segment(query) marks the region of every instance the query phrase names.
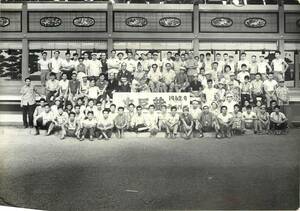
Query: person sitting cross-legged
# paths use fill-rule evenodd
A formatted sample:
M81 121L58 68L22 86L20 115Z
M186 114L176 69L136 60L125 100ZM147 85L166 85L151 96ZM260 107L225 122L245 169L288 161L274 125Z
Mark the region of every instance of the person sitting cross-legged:
M112 134L112 130L114 126L114 124L112 119L109 115L110 110L108 109L104 109L102 112L102 118L100 118L97 124L97 127L100 131L100 135L98 139L100 139L104 138L105 140L109 140L111 138Z
M180 117L181 123L181 128L184 134L184 138L186 139L190 139L192 137L194 125L194 120L192 116L189 112L189 108L188 106L184 106L183 108L183 112Z
M244 122L242 113L240 112L240 108L239 104L235 104L234 106L234 110L232 114L232 134L235 135L240 135L244 133Z
M281 112L280 111L280 106L276 105L278 106L275 106L274 110L270 115L270 128L275 135L285 134L287 131L288 124L288 120L286 116Z

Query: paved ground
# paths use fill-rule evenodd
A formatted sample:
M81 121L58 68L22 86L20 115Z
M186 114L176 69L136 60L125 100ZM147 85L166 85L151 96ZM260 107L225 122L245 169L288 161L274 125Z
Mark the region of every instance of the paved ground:
M28 130L0 127L0 204L9 204L24 207L53 210L87 210L112 209L222 209L295 209L299 207L299 129L292 130L288 136L253 136L235 137L229 140L216 140L212 138L206 138L202 140L179 140L173 141L160 138L154 139L147 138L140 140L135 138L105 142L79 142L75 140L68 139L61 141L56 137L32 136Z

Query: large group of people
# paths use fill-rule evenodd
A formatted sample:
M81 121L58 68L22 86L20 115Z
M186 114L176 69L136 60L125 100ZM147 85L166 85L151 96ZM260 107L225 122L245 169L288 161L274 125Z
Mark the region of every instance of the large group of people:
M47 129L47 136L56 131L61 131L61 139L71 135L82 141L86 138L95 139L109 139L114 134L121 139L125 131L140 132L148 131L152 137L162 130L166 133L166 137L173 138L180 136L185 138L202 137L204 132L215 132L217 138L228 137L242 134L247 130L251 130L255 133L265 133L283 134L287 132L288 122L285 114L289 99L289 91L284 82L284 76L288 66L279 51L275 51L275 59L269 63L263 54L258 58L254 54L248 62L246 53L242 52L237 62L232 55L216 53L213 57L210 53L196 55L192 52L177 53L167 52L166 58L160 59L159 52L154 51L138 54L133 51L119 52L112 50L108 59L106 53L101 53L99 59L97 53L84 52L81 58L77 53L71 55L69 51L65 55L65 59L61 58L60 51L56 50L51 60L45 51L38 63L38 69L41 73L41 83L43 88L39 90L31 84L30 78L25 78L25 84L21 91L21 104L23 111L23 122L25 127L35 127L38 136L40 129ZM164 105L157 109L153 104L146 107L130 103L126 106L113 104L114 92L153 92L157 93L166 92L181 92L190 93L191 101L189 106L185 106L180 110L175 106ZM36 94L41 96L38 106L36 102Z

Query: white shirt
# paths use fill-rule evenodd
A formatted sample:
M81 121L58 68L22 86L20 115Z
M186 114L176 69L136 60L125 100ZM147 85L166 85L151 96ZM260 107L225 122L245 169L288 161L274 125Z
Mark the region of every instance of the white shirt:
M263 88L264 86L265 91L270 92L271 92L275 91L276 85L277 87L277 82L274 80L269 81L271 80L265 80L263 84Z
M225 66L225 62L222 60L218 61L215 61L218 63L217 72L223 72L224 66Z
M88 90L88 98L97 99L97 98L101 91L100 91L99 87L95 86L93 87L89 87Z
M120 62L121 62L118 58L114 57L116 58L110 58L107 60L108 72L109 73L116 73L118 72L120 67Z
M74 62L72 60L66 61L68 60L62 60L61 66L65 69L68 69L75 68Z
M168 70L170 71L164 71L162 76L166 84L168 84L168 85L172 83L175 79L176 75L174 71L172 70Z
M64 80L60 80L59 83L59 87L63 90L67 90L69 84L69 80L65 80L64 82Z
M101 69L102 65L100 61L98 60L92 60L89 62L89 66L88 75L91 76L99 76L101 72Z
M238 79L242 84L244 81L244 77L246 76L250 76L248 72L246 71L244 72L242 72L238 73L237 77L237 81Z
M162 75L160 71L161 70L156 70L155 72L152 70L150 70L148 74L148 78L152 81L154 82L158 82L162 77Z
M48 70L49 69L48 65L50 62L50 60L46 59L47 60L41 59L37 62L40 64L41 70Z
M172 67L173 70L174 66L174 61L171 59L169 59L169 60L165 58L165 59L162 60L162 63L163 71L166 70L166 66L164 66L168 63L170 63Z
M280 111L277 115L276 112L272 112L270 115L270 118L274 119L276 121L282 121L286 119L286 116L281 112Z
M55 59L54 57L52 58L51 58L50 62L52 66L52 72L57 73L61 72L60 71L60 69L62 65L62 60L61 58Z
M257 66L258 70L257 68L258 71L257 72L262 74L266 74L266 72L268 64L266 61L262 61L264 62L257 62Z
M249 123L253 122L254 119L257 119L256 113L252 111L249 113L246 111L242 113L243 118L246 123Z
M126 69L130 72L132 73L135 69L136 71L137 65L137 61L136 61L132 59L128 60L129 59L125 60L126 65L127 65Z
M218 118L222 120L224 123L228 123L232 117L232 115L228 113L224 116L221 112L219 115L218 113Z
M148 127L152 128L156 128L157 126L158 121L158 117L157 113L151 113L153 114L148 113L146 120L146 123Z
M281 72L281 74L284 70L284 64L283 66L284 60L280 58L281 59L275 59L272 61L274 70L274 72Z
M246 64L247 66L247 68L248 70L250 65L248 60L239 60L237 64L238 70L242 70L241 69L242 64Z
M200 116L202 112L203 111L199 108L194 109L193 107L192 107L189 112L193 118L195 120L199 119Z
M226 106L227 108L228 113L231 113L231 115L234 111L234 105L238 103L233 100L230 102L229 102L226 100L223 104L223 106Z
M203 92L206 96L207 105L208 103L209 105L215 100L215 96L218 91L216 88L205 88L203 91Z

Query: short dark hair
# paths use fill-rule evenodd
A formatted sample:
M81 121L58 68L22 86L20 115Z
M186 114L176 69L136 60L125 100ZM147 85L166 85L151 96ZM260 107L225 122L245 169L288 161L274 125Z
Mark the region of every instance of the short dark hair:
M93 111L89 111L88 110L87 115L91 114L95 114L94 113Z
M71 112L70 111L69 116L73 115L76 116L75 112Z
M39 98L41 99L38 101L42 102L40 101L46 102L45 98Z
M280 107L281 106L277 105L273 108L276 109L278 109L276 108L280 109Z
M135 108L138 109L142 109L142 106L139 105Z
M177 107L176 106L172 106L171 109L171 110L175 110L173 109L177 110Z
M110 107L113 107L111 106L116 107L116 105L115 104L111 104Z
M246 75L244 78L245 80L249 80L250 78L250 77Z
M211 56L211 53L206 53L206 56Z
M212 79L208 79L207 82L207 83L212 82L213 82Z
M155 109L155 107L152 103L151 106L150 104L148 108L152 107L153 108Z
M52 72L48 75L51 76L55 76L56 78L56 74L53 72Z
M102 113L106 112L109 113L110 111L110 109L106 108L102 111Z
M227 106L223 105L222 107L221 105L221 111L223 108L227 109Z
M158 67L158 65L154 63L153 65L152 63L152 69L154 66Z
M242 64L241 67L247 67L247 65L246 64Z
M124 112L124 107L120 106L119 108L118 106L118 110L123 110Z
M252 106L251 105L247 105L246 108L247 110L252 109Z
M23 80L26 81L28 80L31 81L30 77L27 77Z
M42 55L45 55L43 54L47 55L47 52L43 51L45 52L42 52Z
M236 107L240 109L240 105L238 104L236 104L235 103L234 108Z
M131 105L135 107L136 106L132 103L129 103L128 106L132 106Z
M60 52L61 51L57 50L53 53L56 53L60 54Z
M278 49L277 51L276 49L275 54L277 53L281 54L281 53Z

